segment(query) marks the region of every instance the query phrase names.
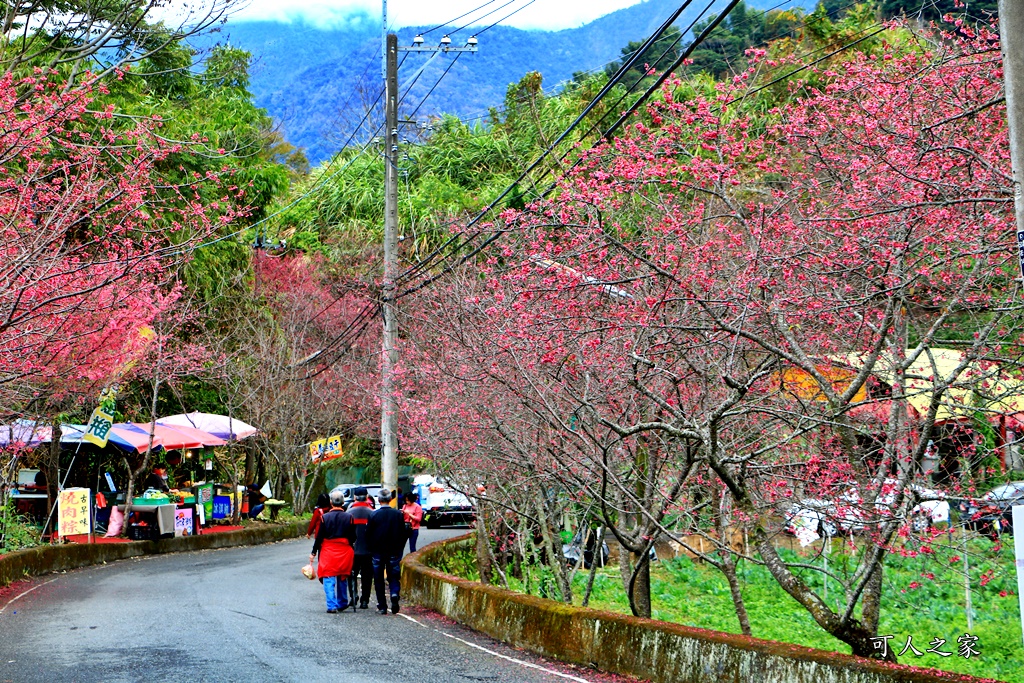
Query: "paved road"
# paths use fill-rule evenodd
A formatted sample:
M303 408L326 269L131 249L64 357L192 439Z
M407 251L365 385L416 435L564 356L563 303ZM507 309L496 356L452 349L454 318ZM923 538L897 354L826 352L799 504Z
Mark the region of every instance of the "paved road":
M346 683L495 681L499 683L548 683L602 679L593 672L581 672L516 651L415 607L407 607L398 615L379 616L373 609L334 615L326 614L321 585L303 578L298 570L307 558L311 542L304 539L254 547L193 552L124 561L21 582L0 598L0 680L21 683L40 681L82 682L287 681ZM420 544L465 532L461 529L423 530Z

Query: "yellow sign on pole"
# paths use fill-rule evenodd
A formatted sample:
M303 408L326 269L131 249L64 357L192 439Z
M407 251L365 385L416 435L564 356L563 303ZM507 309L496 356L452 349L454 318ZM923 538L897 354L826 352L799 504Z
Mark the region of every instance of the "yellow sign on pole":
M100 397L100 404L93 412L87 425L87 429L83 436L83 440L96 445L101 448L106 447L110 430L113 426L113 422L118 388L114 386L103 390Z
M324 461L343 457L342 441L340 435L335 435L326 439L326 443L325 452L323 456Z
M70 488L58 493L58 505L57 526L60 537L79 534L89 534L91 530L90 497L90 490L86 488Z
M327 439L320 439L309 444L309 449L311 460L314 462L318 462L324 457L326 449Z

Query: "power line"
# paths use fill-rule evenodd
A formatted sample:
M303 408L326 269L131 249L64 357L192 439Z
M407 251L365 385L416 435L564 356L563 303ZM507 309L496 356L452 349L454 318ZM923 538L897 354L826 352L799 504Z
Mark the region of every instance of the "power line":
M629 59L623 61L619 68L594 98L565 130L515 180L471 220L459 234L462 234L481 220L501 201L511 193L513 189L547 158L553 150L557 148L614 87L624 76L639 58L642 52L657 42L679 16L690 4L693 0L685 0L683 4L674 11ZM403 282L419 272L430 266L440 252L435 249L432 253L397 278L396 282ZM461 249L483 233L478 231L466 239L457 249ZM714 0L701 12L696 21L706 13L715 0ZM730 9L740 0L733 0ZM475 255L479 250L474 250L470 256ZM454 244L451 238L446 244ZM417 286L413 291L423 287ZM436 277L428 281L433 282Z
M503 21L504 21L532 4L537 0L530 0L524 4L491 24L476 32L477 36L481 35ZM517 0L510 0L493 11L480 17L478 20L490 15L509 5ZM466 24L451 33L455 33L468 27L471 24Z
M424 36L434 31L444 27L450 25L459 20L484 8L485 7L499 0L487 0L489 1L452 19L420 33L419 35Z
M729 23L731 29L749 24L755 21L762 19L769 13L793 4L797 0L786 0L764 10L747 13L743 19ZM747 49L767 46L779 39L785 37L791 37L803 30L811 19L811 15L805 15L801 24L783 33L777 34L770 39L751 46ZM619 59L613 59L601 65L579 72L585 74L592 74L602 70L624 58L629 58L643 49L639 48L631 52L622 54ZM571 84L576 80L573 78L567 78L546 89L546 94L553 95L557 93L559 89ZM490 108L487 112L460 117L461 121L465 123L486 118L492 115ZM835 12L842 12L860 3L864 0L852 0L844 5L835 8ZM500 114L505 113L506 109L496 109L496 113ZM681 32L684 37L689 30ZM881 25L877 23L873 26Z
M204 243L179 252L179 254L189 253L239 235L244 232L260 225L280 215L295 205L303 199L309 196L324 183L335 177L350 166L365 151L366 145L337 170L328 176L327 172L340 157L340 153L332 157L316 182L296 198L273 213L253 223L231 233L216 238ZM346 149L368 118L373 108L383 95L383 89L372 106L367 109L359 123L349 136L342 148Z
M573 122L545 152L496 198L491 202L458 233L452 236L425 258L412 266L397 278L395 282L405 282L438 261L438 257L451 247L450 255L441 257L442 262L455 255L482 235L484 231L478 231L467 237L464 232L477 223L514 189L555 147L563 141L585 115L585 112ZM659 78L654 86L647 89L630 109L630 113L636 110L640 102L648 98L695 48L708 37L715 28L720 24L740 0L733 0L723 13L714 20L688 47L686 51ZM459 258L457 262L423 281L396 294L396 299L423 289L480 253L509 230L497 230L470 252ZM368 327L374 305L368 304L346 328L337 339L325 348L333 348L338 344L337 340L345 340L358 337ZM746 93L744 97L754 93L831 57L881 32L884 27L872 33L853 40L823 57L805 65L753 91ZM624 115L601 136L605 140L625 119ZM592 101L585 111L593 108L608 91L602 89L602 93ZM661 37L664 29L655 32L648 40L651 44ZM627 63L635 60L627 60L615 74L620 78L627 68ZM642 47L633 53L634 58L646 48ZM552 191L553 184L542 196ZM725 106L738 100L738 98L728 102ZM316 357L320 356L322 352L317 352Z
M734 0L729 7L713 24L708 26L678 59L661 76L634 104L627 113L623 115L610 127L602 135L602 139L607 139L636 108L656 90L679 65L697 45L708 37L710 33L725 17L739 1ZM399 296L404 296L424 288L475 256L499 238L505 231L499 230L491 235L485 242L461 258L453 265L446 268L439 273L416 285L403 290ZM777 82L841 52L885 30L884 26L872 33L853 40L831 53L788 74L779 79L775 79L772 84ZM480 236L483 231L478 231L471 235L461 244L456 245L452 252L452 256ZM436 254L444 250L465 232L461 232L448 240L433 253L429 255L431 262L436 260ZM508 194L508 190L484 209L484 213L493 208L494 204ZM552 183L540 196L546 196L555 187L556 183ZM410 274L414 274L424 269L415 266L409 269ZM481 218L479 216L466 226L470 227ZM522 176L511 187L517 185L521 181ZM444 256L441 260L447 260L451 256ZM550 171L546 170L542 177ZM770 86L767 84L760 89ZM573 168L579 163L578 159ZM746 95L753 94L753 90Z
M429 97L453 67L462 53L456 53L455 57L450 62L438 79L426 94L419 102L414 110L409 116L409 120L415 120L416 115Z

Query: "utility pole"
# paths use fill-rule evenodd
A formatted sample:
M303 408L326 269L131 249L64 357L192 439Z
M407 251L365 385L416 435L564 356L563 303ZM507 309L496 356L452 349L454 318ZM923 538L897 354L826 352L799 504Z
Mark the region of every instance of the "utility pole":
M437 47L423 46L423 36L415 36L413 47L398 48L397 34L387 34L385 42L385 119L384 144L385 178L384 253L384 273L382 293L383 307L382 375L381 382L381 481L383 486L394 491L397 487L398 452L394 370L399 358L396 346L397 332L396 289L397 261L399 127L398 112L398 52L477 52L477 41L475 36L469 38L465 47L452 47L450 37L445 35ZM386 27L386 0L384 12Z
M1009 131L1018 256L1021 272L1024 277L1024 4L1018 0L999 0L998 7L1004 78L1004 88Z
M385 124L384 147L385 171L384 262L383 298L383 317L384 321L382 359L381 404L382 408L381 433L382 450L381 473L382 486L395 491L397 484L397 432L394 371L398 358L396 346L397 326L394 296L396 292L395 279L397 264L398 127L397 34L387 34L386 39Z
M998 0L1001 48L1003 61L1004 89L1009 130L1016 231L1019 264L1024 277L1024 53L1024 4L1019 0ZM1024 625L1024 534L1024 506L1013 506L1012 515L1016 545L1015 553L1019 600L1022 624Z
M388 23L387 0L382 0L382 30L381 34L382 38L381 48L383 52L382 57L382 78L386 83L387 77L387 33Z

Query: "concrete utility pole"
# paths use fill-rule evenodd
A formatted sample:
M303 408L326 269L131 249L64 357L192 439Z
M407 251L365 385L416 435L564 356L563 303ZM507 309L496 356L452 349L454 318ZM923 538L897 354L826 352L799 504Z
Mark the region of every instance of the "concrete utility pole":
M394 298L397 263L398 125L397 34L388 34L386 39L385 126L384 145L385 175L384 258L383 309L384 328L383 333L381 397L382 412L381 429L382 454L381 473L383 486L394 491L397 486L397 432L394 372L398 359L395 343L397 336L397 324Z
M452 47L450 37L445 35L438 47L424 46L423 36L416 36L412 47L398 48L397 34L387 34L385 44L385 129L384 133L385 187L383 305L383 327L381 397L382 412L381 423L381 481L383 486L394 491L397 486L398 453L394 369L398 361L398 354L395 344L397 337L396 302L395 304L397 267L399 126L398 113L398 52L477 52L477 41L475 35L469 38L465 47ZM386 5L385 1L385 22L386 26Z
M387 33L388 23L387 0L382 0L382 41L381 45L382 53L382 78L386 83L387 77Z
M1017 244L1020 269L1024 277L1024 193L1024 119L1024 3L1019 0L999 0L998 7L1007 116L1009 125L1009 137L1013 178Z
M1019 264L1024 277L1024 3L1019 0L999 0L998 6L1001 48L1003 61L1004 81L1014 193L1015 221ZM1024 626L1024 543L1024 506L1013 506L1012 511L1016 549L1015 554L1021 621Z

